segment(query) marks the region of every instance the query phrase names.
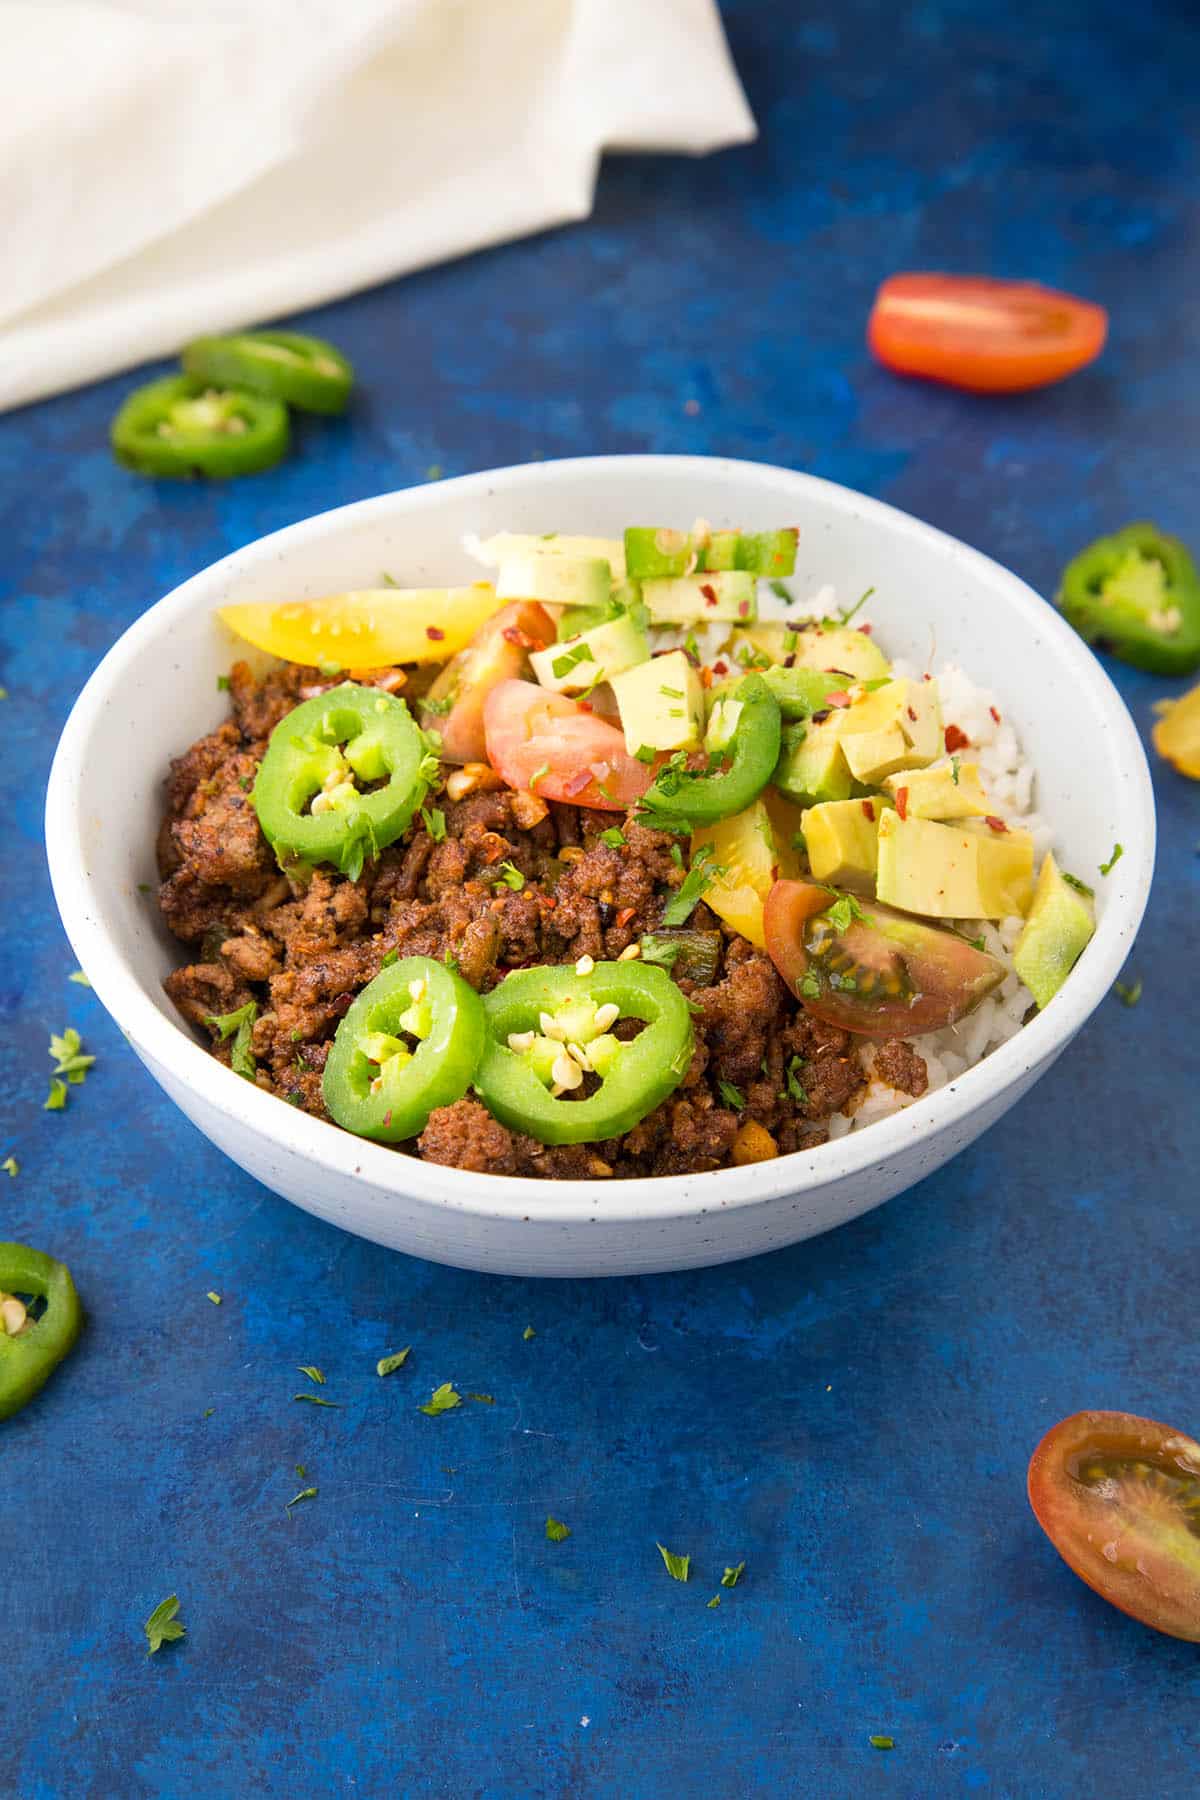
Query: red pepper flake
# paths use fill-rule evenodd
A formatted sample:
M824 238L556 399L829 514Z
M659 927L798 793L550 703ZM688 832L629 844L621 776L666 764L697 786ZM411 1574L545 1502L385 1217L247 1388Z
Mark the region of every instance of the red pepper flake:
M345 993L333 999L330 1009L332 1014L339 1017L345 1014L353 1003L354 993Z
M385 1128L390 1126L392 1119L392 1109L390 1107L383 1117L382 1123Z
M871 636L873 628L871 622L862 622L858 628L862 635Z
M862 810L867 819L873 822L875 821L875 813L873 803L868 799L862 800Z
M700 587L700 591L708 607L715 608L718 602L716 591L710 583L702 583Z
M636 913L636 908L632 906L628 906L620 909L616 915L615 920L615 927L622 928L629 923Z
M830 708L827 706L812 713L812 724L818 724L822 723L828 719L830 715Z
M712 666L712 673L719 676L725 676L728 672L728 665L722 660L715 662Z
M581 793L591 784L593 777L590 769L584 768L567 779L563 784L565 793L570 797L574 797Z
M994 705L993 705L988 708L990 714L994 721L998 724L1001 722L1001 715Z
M929 672L925 672L922 677L923 681L928 682L932 681L932 677Z
M594 710L592 703L586 700L578 700L577 704L582 711L586 713L592 713Z
M967 735L956 724L950 724L945 729L944 738L946 753L951 754L968 746L970 741Z
M504 640L528 652L544 650L547 646L544 641L531 635L517 626L511 625L504 628L501 634Z
M556 898L553 895L543 894L540 897L542 904L546 909L553 910L557 904Z
M825 697L826 708L831 707L842 709L850 707L852 703L849 693L843 690L828 693Z
M703 688L707 689L711 687L713 678L713 670L708 667L701 667L699 678Z
M443 641L445 637L445 633L442 629L435 626L426 626L426 636L432 641Z
M896 789L896 810L901 821L906 820L909 791L907 785Z
M738 610L739 617L744 618L748 616L750 608L750 603L746 599L739 603Z
M994 832L1001 833L1007 833L1009 828L1003 820L993 815L986 815L985 822Z
M907 715L912 722L916 722L917 718L917 714L911 705L906 707L906 711Z

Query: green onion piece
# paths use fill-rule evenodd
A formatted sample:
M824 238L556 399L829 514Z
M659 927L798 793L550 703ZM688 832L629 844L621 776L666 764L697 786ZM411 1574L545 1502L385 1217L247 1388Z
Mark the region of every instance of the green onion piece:
M307 1392L303 1392L293 1395L293 1400L310 1403L318 1406L330 1408L340 1408L341 1403L336 1403L318 1395Z
M285 1511L289 1512L295 1506L301 1502L314 1499L318 1496L318 1489L314 1486L310 1486L299 1491L285 1506Z
M69 974L68 980L72 983L88 988L92 986L90 980L86 974L82 969L77 969Z
M1112 853L1108 861L1099 865L1099 871L1102 876L1107 876L1116 864L1124 854L1122 843L1115 842Z
M531 1325L527 1325L522 1334L525 1341L533 1339L536 1335L535 1329Z
M319 1385L325 1385L326 1378L323 1373L318 1367L311 1365L303 1366L298 1366L298 1372L302 1373Z

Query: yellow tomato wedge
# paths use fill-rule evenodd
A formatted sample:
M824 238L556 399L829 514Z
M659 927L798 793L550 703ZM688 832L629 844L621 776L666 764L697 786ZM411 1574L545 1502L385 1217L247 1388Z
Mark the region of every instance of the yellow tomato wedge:
M1167 704L1153 727L1153 739L1156 750L1182 774L1200 781L1200 685L1176 700Z
M358 590L307 601L235 604L218 609L220 618L238 636L262 650L288 661L311 665L328 662L355 669L444 661L467 645L477 631L503 604L491 583L483 582L456 588Z
M792 835L800 830L800 810L772 792L764 792L748 808L693 835L691 846L692 860L703 845L712 846L713 861L727 871L704 892L704 902L725 922L759 948L766 947L762 907L776 879L796 877L800 870L799 855L792 843Z

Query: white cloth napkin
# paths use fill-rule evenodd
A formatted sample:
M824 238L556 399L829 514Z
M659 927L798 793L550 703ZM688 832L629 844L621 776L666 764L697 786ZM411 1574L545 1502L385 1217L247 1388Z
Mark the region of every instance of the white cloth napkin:
M754 137L754 122L730 60L714 0L186 0L0 0L0 64L7 76L0 118L0 216L6 237L0 282L0 410L175 350L195 334L252 325L460 253L589 214L602 149L705 151Z

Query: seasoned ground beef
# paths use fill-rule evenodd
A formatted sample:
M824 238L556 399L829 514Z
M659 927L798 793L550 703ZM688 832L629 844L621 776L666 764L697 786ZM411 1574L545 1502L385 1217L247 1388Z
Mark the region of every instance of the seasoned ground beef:
M212 1039L213 1054L228 1064L231 1050L205 1022L254 1000L260 1009L251 1036L258 1086L322 1118L321 1074L339 1021L391 952L455 958L465 979L486 993L513 968L615 957L661 923L664 907L685 874L672 855L673 838L626 820L623 847L599 841L614 817L490 787L436 802L445 822L434 838L421 818L354 881L325 868L304 877L281 874L258 823L249 794L271 731L290 709L334 684L316 670L287 665L258 680L242 663L230 675L231 718L173 762L166 786L167 810L158 841L162 916L195 959L168 976L165 987L183 1016ZM567 1179L691 1173L721 1168L771 1149L786 1153L823 1142L830 1114L853 1109L869 1080L856 1040L799 1009L765 955L699 905L690 925L720 934L721 956L711 984L679 981L694 1006L695 1054L681 1086L622 1140L550 1149L501 1125L472 1097L437 1110L409 1151L429 1161L479 1172ZM873 1076L915 1096L926 1088L925 1063L910 1046L897 1040L874 1047ZM504 864L525 878L519 891L498 878Z

